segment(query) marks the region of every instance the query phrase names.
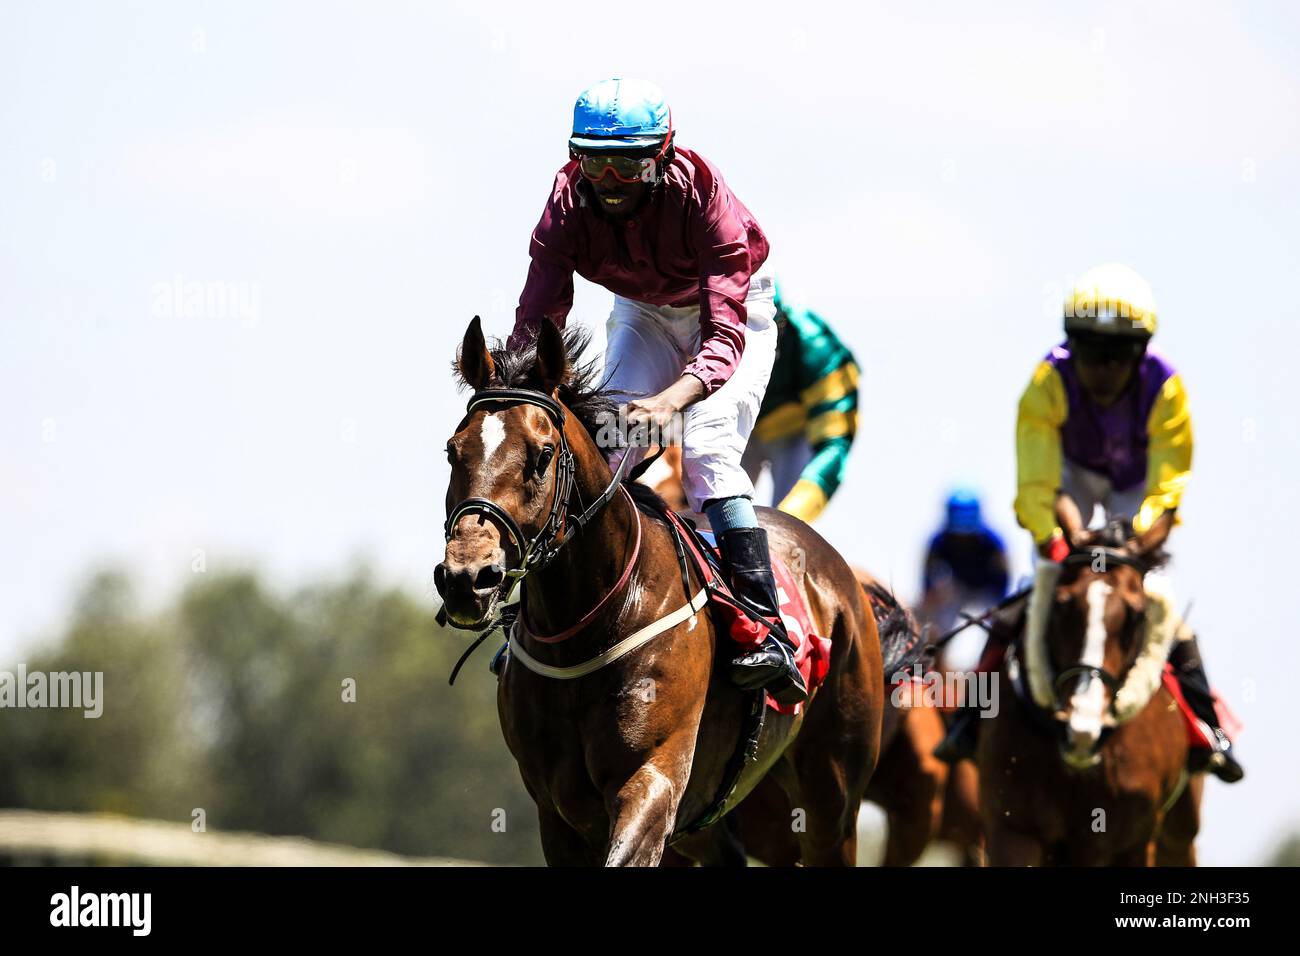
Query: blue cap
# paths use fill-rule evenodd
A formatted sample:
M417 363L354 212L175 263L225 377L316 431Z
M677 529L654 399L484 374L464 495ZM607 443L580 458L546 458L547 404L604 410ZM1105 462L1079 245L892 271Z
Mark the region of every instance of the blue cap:
M980 499L976 492L967 488L959 488L952 492L947 501L947 530L959 533L972 533L980 531L983 527Z
M671 132L670 111L662 90L656 84L636 79L612 78L598 83L582 92L575 103L572 135L568 143L572 148L583 151L606 149L641 149L661 146Z

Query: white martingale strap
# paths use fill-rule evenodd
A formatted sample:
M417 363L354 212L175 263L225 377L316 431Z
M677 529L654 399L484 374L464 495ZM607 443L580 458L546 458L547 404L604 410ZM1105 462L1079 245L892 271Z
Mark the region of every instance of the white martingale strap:
M665 631L696 615L706 605L707 587L697 592L685 605L652 623L638 630L597 656L583 663L567 667L557 667L541 663L526 653L518 642L513 630L509 639L509 654L529 670L542 676L563 680L579 678L591 674L637 649ZM692 620L692 630L696 623Z
M1125 723L1142 711L1162 685L1165 664L1184 624L1173 606L1173 597L1169 590L1167 581L1155 575L1148 577L1145 582L1147 601L1143 624L1142 647L1123 684L1115 694L1113 708L1115 723Z
M1046 644L1046 631L1056 585L1062 575L1063 565L1043 559L1035 568L1034 583L1028 604L1024 645L1027 680L1033 701L1041 708L1050 710L1056 707L1056 696L1051 677L1051 671Z

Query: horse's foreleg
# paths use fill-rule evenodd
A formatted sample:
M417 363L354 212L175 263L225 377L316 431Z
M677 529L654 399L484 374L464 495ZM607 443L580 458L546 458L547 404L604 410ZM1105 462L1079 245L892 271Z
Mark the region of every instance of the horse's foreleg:
M611 823L606 866L659 866L667 840L674 828L678 806L683 790L655 765L648 763L640 767L630 778L607 797L607 806Z
M943 794L948 776L948 766L930 755L934 746L942 736L942 726L935 711L921 709L905 713L901 730L885 750L868 790L867 797L885 810L889 822L883 866L911 866L937 833L943 810ZM922 726L928 718L933 720L934 726Z
M1197 775L1189 783L1165 818L1157 839L1153 860L1154 866L1176 866L1189 867L1197 865L1194 842L1199 830L1199 808L1204 780L1203 776Z
M942 803L942 815L939 834L939 838L955 844L962 852L962 866L981 866L985 859L979 807L979 786L978 771L970 761L962 761L950 769Z

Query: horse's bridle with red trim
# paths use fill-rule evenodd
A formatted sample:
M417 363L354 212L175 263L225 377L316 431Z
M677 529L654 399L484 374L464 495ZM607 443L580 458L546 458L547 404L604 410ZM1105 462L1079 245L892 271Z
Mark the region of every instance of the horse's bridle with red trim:
M568 506L574 490L575 459L565 434L565 409L555 398L541 391L524 388L496 388L476 391L467 404L466 415L482 405L500 403L511 405L530 404L546 411L559 432L559 447L554 460L556 472L554 495L546 521L534 536L528 540L515 520L505 509L490 499L479 497L466 498L450 510L444 526L445 539L450 542L457 521L466 514L480 513L496 520L511 540L518 554L518 566L507 570L497 600L498 605L508 601L520 581L531 571L546 567L566 544L604 507L617 491L631 456L624 455L609 485L581 514L571 516Z

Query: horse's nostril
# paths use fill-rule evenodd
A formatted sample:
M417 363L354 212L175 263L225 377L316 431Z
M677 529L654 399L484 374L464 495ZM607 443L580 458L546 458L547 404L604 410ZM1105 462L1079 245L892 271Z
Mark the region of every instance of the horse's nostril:
M440 596L445 597L447 572L444 564L440 563L434 568L434 582L435 588Z
M481 590L494 589L500 585L504 579L504 566L497 564L493 564L483 567L478 573L475 580L475 590Z

